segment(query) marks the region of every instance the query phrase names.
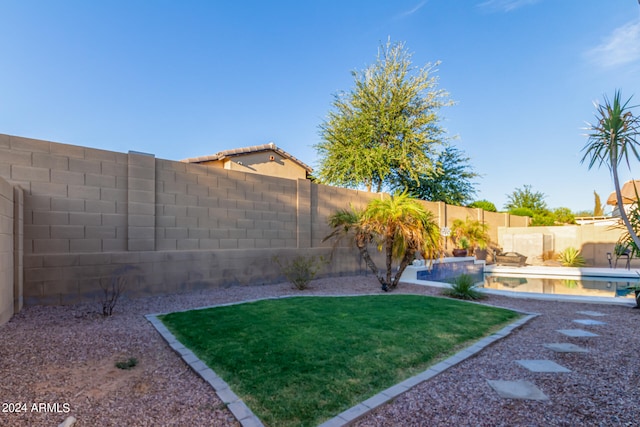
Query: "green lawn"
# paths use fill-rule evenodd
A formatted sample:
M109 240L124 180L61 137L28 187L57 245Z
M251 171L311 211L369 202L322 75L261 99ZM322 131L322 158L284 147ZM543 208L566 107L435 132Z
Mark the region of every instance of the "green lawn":
M298 297L263 301L169 314L160 318L177 338L226 381L263 422L270 426L314 426L383 390L424 370L468 344L485 336L520 316L512 311L441 298L398 294L350 297Z

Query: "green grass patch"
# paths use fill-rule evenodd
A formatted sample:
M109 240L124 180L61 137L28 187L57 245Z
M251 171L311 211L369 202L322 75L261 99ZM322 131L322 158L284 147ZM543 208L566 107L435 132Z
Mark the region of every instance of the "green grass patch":
M414 295L382 295L350 297L300 297L261 301L164 315L160 318L176 337L228 383L261 420L271 426L315 426L383 390L426 369L440 360L451 355L464 346L493 332L520 315L512 311L452 300Z

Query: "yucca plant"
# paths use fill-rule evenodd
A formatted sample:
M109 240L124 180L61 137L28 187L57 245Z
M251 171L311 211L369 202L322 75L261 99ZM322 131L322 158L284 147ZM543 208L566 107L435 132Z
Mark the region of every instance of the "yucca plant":
M580 267L585 266L586 262L584 258L581 254L580 251L572 247L565 248L565 250L558 254L558 259L563 266L570 267Z
M589 170L595 165L600 166L604 164L609 168L614 181L617 205L622 220L628 232L628 239L634 243L636 247L640 247L640 237L627 215L623 205L618 167L624 161L630 170L630 157L640 161L640 142L637 138L640 134L640 117L634 115L631 110L637 106L630 105L631 98L623 102L621 98L621 93L617 89L611 102L605 95L603 104L596 104L596 122L588 125L588 142L583 149L584 155L580 162L584 163L587 159Z
M486 296L476 289L475 281L471 275L463 274L450 281L450 288L448 288L443 291L443 295L458 299L469 300L477 300L485 298Z

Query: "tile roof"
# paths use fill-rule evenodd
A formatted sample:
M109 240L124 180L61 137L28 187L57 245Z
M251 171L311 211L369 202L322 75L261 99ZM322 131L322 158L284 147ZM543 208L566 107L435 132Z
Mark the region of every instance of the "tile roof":
M287 158L298 164L310 173L312 168L292 155L279 148L272 142L271 143L259 145L228 150L222 151L212 155L183 159L182 162L191 163L199 163L211 161L222 160L228 157L240 156L241 155L266 151L273 151L281 155L282 157Z

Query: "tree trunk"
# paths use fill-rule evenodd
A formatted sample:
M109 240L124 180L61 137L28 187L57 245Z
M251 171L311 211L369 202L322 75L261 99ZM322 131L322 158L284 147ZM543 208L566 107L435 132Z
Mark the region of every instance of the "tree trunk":
M614 179L614 184L617 200L617 204L620 214L621 218L631 237L637 248L640 248L640 239L636 233L633 229L628 217L624 208L621 191L618 175L617 166L617 160L611 159L613 177Z
M415 254L415 252L409 251L405 252L405 253L394 278L391 286L392 288L396 288L403 273L406 268L411 262Z
M364 245L357 242L357 246L366 264L370 269L382 285L382 289L386 291L386 286L384 278L380 273L379 270L373 261L368 252L366 242Z
M385 238L386 254L386 282L384 287L383 285L383 290L387 290L384 288L392 284L392 271L393 253L393 249L394 239L392 234L390 234Z

